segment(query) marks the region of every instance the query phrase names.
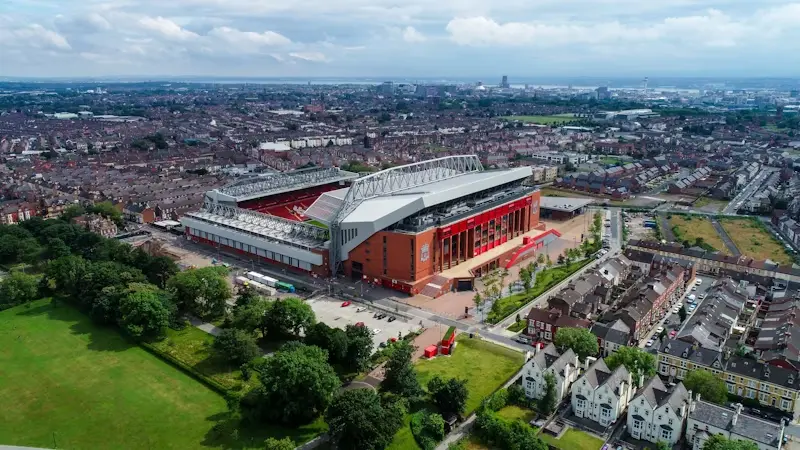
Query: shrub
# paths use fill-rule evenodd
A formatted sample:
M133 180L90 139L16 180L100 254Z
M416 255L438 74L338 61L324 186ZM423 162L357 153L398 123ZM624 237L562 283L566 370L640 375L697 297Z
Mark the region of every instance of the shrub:
M430 413L426 411L420 411L411 416L410 428L415 439L419 446L424 450L431 450L435 449L437 445L443 438L445 433L444 428L444 421L441 415L434 413Z

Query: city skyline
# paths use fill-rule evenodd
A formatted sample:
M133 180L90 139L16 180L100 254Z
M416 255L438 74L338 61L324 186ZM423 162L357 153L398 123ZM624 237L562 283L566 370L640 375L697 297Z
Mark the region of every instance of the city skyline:
M111 0L91 0L74 4L49 0L5 0L0 6L0 56L5 62L0 77L184 76L343 77L409 77L431 75L446 77L482 77L484 82L498 84L503 73L514 83L515 77L618 76L798 76L797 70L784 57L800 49L800 31L791 26L800 18L800 3L781 0L764 0L756 8L715 0L684 0L661 4L627 0L526 2L514 0L492 5L470 0L436 2L348 0L334 3L312 0L293 5L247 0L178 0L170 2ZM487 72L498 74L486 80Z

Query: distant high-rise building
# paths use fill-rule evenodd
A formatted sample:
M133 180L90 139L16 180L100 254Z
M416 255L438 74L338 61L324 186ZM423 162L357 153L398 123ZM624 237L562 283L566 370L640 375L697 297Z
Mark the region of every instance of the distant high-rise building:
M800 97L800 91L796 90L791 90L790 92L790 96L791 98L795 98Z
M503 75L502 77L501 86L499 87L506 89L510 87L508 80L508 76L507 75Z
M601 86L601 87L596 88L597 98L602 100L607 99L611 97L609 89L607 86Z
M389 81L385 81L379 86L378 87L378 93L385 95L392 95L394 92L394 86L393 82Z

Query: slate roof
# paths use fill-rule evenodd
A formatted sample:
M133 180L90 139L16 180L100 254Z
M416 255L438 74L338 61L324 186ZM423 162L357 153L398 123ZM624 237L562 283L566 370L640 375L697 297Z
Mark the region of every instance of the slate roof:
M709 403L702 400L694 403L688 415L692 420L734 433L740 436L745 436L756 442L777 448L781 445L782 431L780 425L745 414L739 413L736 424L733 424L733 416L738 413L733 409Z

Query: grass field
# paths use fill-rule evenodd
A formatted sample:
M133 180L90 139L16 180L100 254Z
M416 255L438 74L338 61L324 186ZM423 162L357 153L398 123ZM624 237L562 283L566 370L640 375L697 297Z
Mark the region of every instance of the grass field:
M706 197L701 197L695 201L693 205L694 207L702 210L708 212L721 212L729 202Z
M168 329L166 339L153 343L154 347L188 364L207 376L215 380L228 389L239 390L245 390L251 388L254 384L258 383L255 377L246 382L242 380L239 368L230 366L218 358L214 356L211 348L214 338L209 334L193 326L188 326L181 330Z
M541 432L539 435L545 442L562 450L599 450L603 445L603 440L599 438L584 432L570 428L563 434L561 438L556 439L549 435Z
M605 165L617 165L623 162L620 158L612 157L603 157L598 160L599 163Z
M418 360L416 367L421 385L426 386L429 380L437 375L444 378L456 377L466 379L469 392L465 416L470 414L479 406L483 399L492 393L521 368L524 362L524 354L477 338L471 338L467 335L461 334L456 337L458 343L452 356L442 356L429 360Z
M559 124L563 122L568 122L574 120L578 120L571 114L565 114L561 115L544 115L522 116L506 116L501 118L513 121L519 121L525 123L531 123L545 125Z
M729 255L731 254L714 228L709 218L697 216L686 216L672 215L668 220L669 225L675 235L676 240L681 241L688 240L693 246L698 238L702 238L705 244L709 245L724 254Z
M509 405L504 407L497 412L498 416L504 419L512 421L521 420L526 423L527 423L534 418L535 414L532 410L513 405Z
M792 257L788 254L783 246L768 231L764 229L762 224L756 223L750 219L721 219L720 223L743 255L759 260L769 259L781 265L788 265L792 264Z
M206 436L214 424L214 417L227 410L223 398L191 378L138 347L127 342L113 329L100 329L91 324L85 316L68 306L52 307L48 299L31 303L29 308L21 306L0 313L0 395L6 405L0 413L0 443L51 448L86 449L124 448L129 449L163 448L168 449L203 448Z

